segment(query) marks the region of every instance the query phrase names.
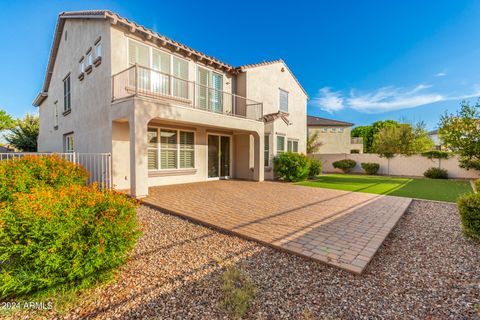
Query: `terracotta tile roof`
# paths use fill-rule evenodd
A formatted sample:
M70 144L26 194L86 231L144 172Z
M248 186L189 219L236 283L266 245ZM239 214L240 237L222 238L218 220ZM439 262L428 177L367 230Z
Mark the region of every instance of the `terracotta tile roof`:
M130 32L134 32L139 31L145 34L149 38L156 38L163 42L164 45L168 44L179 50L183 50L189 55L194 55L200 60L205 60L210 64L214 64L229 71L239 72L244 71L249 68L259 67L276 63L283 63L307 97L308 95L294 75L282 59L280 59L235 67L220 60L212 56L206 55L196 50L149 29L125 18L109 10L84 10L80 11L63 12L59 14L54 35L53 43L50 54L43 86L42 91L38 94L33 103L35 106L39 106L48 95L48 90L52 75L57 53L66 19L88 19L92 18L105 19L110 19L113 24L122 24L129 27Z
M330 119L312 116L307 116L307 126L345 126L345 127L349 126L353 126L353 123L341 121Z

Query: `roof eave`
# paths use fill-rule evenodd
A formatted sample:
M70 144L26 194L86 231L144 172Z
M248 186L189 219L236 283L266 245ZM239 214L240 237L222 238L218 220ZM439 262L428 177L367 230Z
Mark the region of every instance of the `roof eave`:
M48 92L40 92L36 97L33 102L33 106L38 107L39 107L48 96Z

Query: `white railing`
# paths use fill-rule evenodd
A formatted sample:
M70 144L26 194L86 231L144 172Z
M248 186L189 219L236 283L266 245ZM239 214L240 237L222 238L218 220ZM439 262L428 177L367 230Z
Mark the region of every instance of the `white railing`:
M187 106L196 109L259 121L262 121L263 111L263 104L259 102L238 95L213 88L191 81L186 80L167 73L162 72L138 65L134 65L112 76L112 101L141 95L149 98L162 100L167 99L183 106Z
M83 167L88 171L89 175L87 182L89 185L96 182L101 189L112 189L112 176L111 153L40 153L30 152L20 153L14 152L16 153L0 153L0 161L6 161L22 157L27 155L36 156L50 156L55 155L66 160Z

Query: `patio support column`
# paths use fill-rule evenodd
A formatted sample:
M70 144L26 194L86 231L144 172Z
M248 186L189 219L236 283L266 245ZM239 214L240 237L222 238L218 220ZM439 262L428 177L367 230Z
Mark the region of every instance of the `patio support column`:
M130 173L131 177L130 186L131 195L136 198L142 198L148 196L148 161L147 150L148 146L147 135L147 121L146 121L137 115L133 114L129 119L130 125Z
M258 182L264 181L264 132L263 127L261 131L262 132L257 132L253 133L254 141L254 166L253 179L256 181L260 181Z

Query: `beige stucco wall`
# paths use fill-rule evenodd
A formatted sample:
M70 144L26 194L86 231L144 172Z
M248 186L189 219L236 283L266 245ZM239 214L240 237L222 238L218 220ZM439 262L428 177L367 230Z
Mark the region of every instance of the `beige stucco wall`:
M316 154L310 156L322 161L322 171L326 173L333 172L341 172L340 170L333 168L332 163L339 160L346 159L351 159L357 162L356 167L351 171L355 173L363 173L361 166L361 162L371 162L380 164L380 168L378 174L382 175L405 176L417 176L421 177L426 170L431 167L438 167L439 163L437 159L429 159L420 155L406 156L397 156L390 159L380 157L376 154ZM474 170L466 170L459 167L458 158L454 157L446 160L441 160L440 167L448 170L449 177L454 178L460 178L471 179L480 177L479 172Z
M318 139L322 144L317 153L323 154L342 153L350 153L351 149L357 149L359 146L351 146L351 127L329 126L309 126L308 129L309 135L312 135L316 132L318 132ZM327 129L327 133L322 131L323 127ZM339 128L343 128L344 132L339 132ZM335 128L335 132L331 132L331 128Z
M278 119L272 122L265 124L265 134L269 134L270 148L270 153L269 158L273 157L277 154L276 135L282 135L289 139L298 141L298 151L301 153L306 153L306 138L307 134L306 117L307 96L283 62L279 62L250 68L248 68L237 76L237 80L236 85L238 94L246 96L249 98L263 103L263 114L269 114L279 112L279 89L286 90L289 94L289 103L288 118L291 124L287 125L282 119ZM265 179L273 179L272 162L269 167L265 168Z
M98 20L68 19L65 24L53 71L47 99L42 103L39 109L40 117L39 152L64 152L64 134L74 132L75 152L111 152L111 130L109 110L111 95L110 67L109 50L109 24L104 20ZM82 81L78 80L79 70L79 61L82 56L86 56L87 49L94 46L94 42L101 36L102 52L102 63L97 67L93 66L92 72L86 75ZM71 86L71 113L64 116L63 79L70 73ZM58 114L58 130L54 129L55 119L54 104L57 100Z

